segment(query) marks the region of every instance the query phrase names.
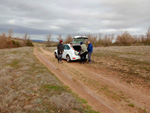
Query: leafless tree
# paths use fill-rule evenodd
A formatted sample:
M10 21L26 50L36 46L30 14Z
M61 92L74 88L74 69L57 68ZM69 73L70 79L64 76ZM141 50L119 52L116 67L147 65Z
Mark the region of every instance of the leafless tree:
M147 39L150 39L150 26L148 29L147 35Z
M66 37L65 43L71 43L73 38L72 37L70 34Z
M10 47L14 46L13 45L12 41L13 31L12 29L9 29L8 34L8 38L6 38L7 40L7 42L9 46Z
M25 33L23 37L24 41L23 46L26 46L27 41L28 37L28 33Z
M47 41L46 46L49 47L51 46L51 37L52 35L51 34L47 34L46 38L47 36Z
M97 42L97 35L88 34L87 37L90 42L95 46Z
M132 45L134 41L134 39L127 31L125 32L121 35L117 36L116 42L119 44L124 45Z
M25 42L26 41L28 37L28 33L25 33L24 38Z
M13 33L13 29L11 29L13 28L9 29L8 34L8 41L11 41L12 39Z
M58 41L62 40L62 38L61 34L60 34L57 39L58 39Z
M114 40L114 35L113 34L111 35L106 34L105 36L104 34L104 38L102 40L104 46L110 46L112 43L113 38Z

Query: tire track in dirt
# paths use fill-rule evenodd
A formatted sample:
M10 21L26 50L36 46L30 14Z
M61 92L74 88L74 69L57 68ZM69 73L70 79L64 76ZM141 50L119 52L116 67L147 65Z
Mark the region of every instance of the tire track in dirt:
M79 71L80 69L80 73L86 74L86 76L90 78L95 80L96 81L106 84L110 87L114 89L122 92L128 97L130 97L131 102L135 102L133 103L138 106L143 107L149 110L150 108L150 96L145 94L137 89L132 88L121 83L119 83L119 80L110 78L108 77L106 77L102 75L97 71L94 71L89 68L88 68L85 66L81 65L78 63L72 62L74 63L65 63L64 61L65 68L66 66L69 71L67 72L68 74L70 70L68 69L73 69ZM110 104L109 102L110 102L109 100L108 104L112 106L110 107L114 107L113 108L117 106L119 108L115 108L118 110L123 113L123 112L127 111L121 110L123 109L122 106L116 103L116 105ZM42 48L39 49L43 50L41 51L48 55L51 59L51 60L54 59L53 54L52 52L49 52L45 50ZM102 97L104 101L106 99L101 96L101 99ZM57 63L53 62L54 63L57 65ZM72 73L69 74L72 75ZM80 82L82 82L81 80Z
M76 69L74 70L79 70L85 74L87 75L85 76L91 79L95 79L94 80L107 85L112 88L117 90L123 92L123 94L130 98L129 100L131 99L133 102L139 106L142 106L148 108L146 109L150 109L150 95L147 95L137 89L135 89L120 83L119 80L118 80L111 78L111 79L100 74L98 74L98 71L93 71L85 66L84 68L84 66L80 66L77 64L70 64L72 63L68 64L68 63L65 65L71 66L69 67Z
M73 91L73 92L77 93L80 97L85 99L87 100L89 105L93 107L94 109L99 111L103 113L119 113L118 111L113 108L114 107L109 106L109 104L105 103L106 102L102 99L101 99L99 95L98 95L86 86L84 85L79 81L75 79L66 73L62 71L49 60L42 54L39 52L38 51L36 47L34 50L34 52L35 54L39 60L55 74L64 84L69 86Z

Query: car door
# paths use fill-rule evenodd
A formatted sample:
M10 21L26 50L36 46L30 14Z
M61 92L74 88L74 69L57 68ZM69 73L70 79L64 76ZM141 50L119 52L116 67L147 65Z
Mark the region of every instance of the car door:
M69 53L70 47L68 45L64 45L64 51L62 57L64 59L66 59L66 55Z

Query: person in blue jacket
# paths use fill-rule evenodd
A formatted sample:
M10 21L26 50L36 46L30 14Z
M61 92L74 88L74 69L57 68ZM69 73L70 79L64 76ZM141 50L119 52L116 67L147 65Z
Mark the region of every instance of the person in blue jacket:
M91 42L89 40L88 43L88 48L87 46L88 54L88 60L89 58L88 62L91 63L92 62L91 57L91 55L93 51L93 46Z

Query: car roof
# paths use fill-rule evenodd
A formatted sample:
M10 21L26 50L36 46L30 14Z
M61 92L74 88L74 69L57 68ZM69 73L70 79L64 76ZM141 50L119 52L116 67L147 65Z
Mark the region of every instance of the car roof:
M72 38L81 38L88 39L86 36L75 36Z
M69 45L70 47L70 44L62 44L65 45Z

